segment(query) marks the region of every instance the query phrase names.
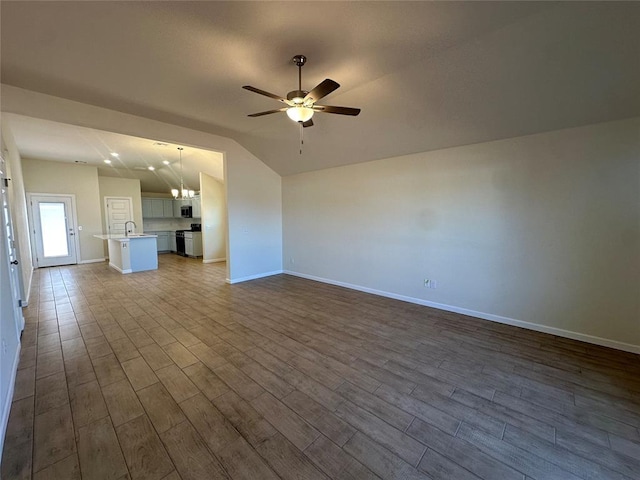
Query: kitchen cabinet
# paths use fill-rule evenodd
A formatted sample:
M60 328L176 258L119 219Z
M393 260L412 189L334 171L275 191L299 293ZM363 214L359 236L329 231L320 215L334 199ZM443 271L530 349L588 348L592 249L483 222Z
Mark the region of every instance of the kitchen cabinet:
M176 234L174 230L173 232L169 232L169 250L174 253L177 252Z
M197 196L193 198L192 203L192 217L195 218L201 218L201 200L200 196Z
M145 233L150 234L157 236L156 249L156 253L165 253L171 251L171 244L170 242L171 234L174 234L175 239L175 232L163 231L154 231Z
M164 199L163 202L163 208L164 218L173 218L174 216L174 208L173 206L174 200L170 199Z
M158 253L165 252L169 252L170 250L169 236L169 232L157 232L157 249Z
M145 198L142 198L142 214L143 218L152 218L152 209L151 198Z
M155 218L163 218L164 216L164 201L165 200L161 199L152 198L151 201L152 217Z
M156 244L157 236L150 234L141 234L132 236L118 235L94 235L94 237L108 241L109 266L123 274L150 270L154 270L158 268L158 257L156 252L157 248Z
M202 236L202 232L184 232L185 242L185 252L187 256L194 257L200 257L203 255Z
M172 199L160 198L142 197L142 213L143 218L174 218L174 202Z

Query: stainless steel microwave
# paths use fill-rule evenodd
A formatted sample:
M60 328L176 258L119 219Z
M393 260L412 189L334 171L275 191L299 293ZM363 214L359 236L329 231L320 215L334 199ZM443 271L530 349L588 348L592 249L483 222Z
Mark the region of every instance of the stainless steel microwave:
M182 206L181 207L181 217L184 218L192 218L192 206L190 205L184 205Z

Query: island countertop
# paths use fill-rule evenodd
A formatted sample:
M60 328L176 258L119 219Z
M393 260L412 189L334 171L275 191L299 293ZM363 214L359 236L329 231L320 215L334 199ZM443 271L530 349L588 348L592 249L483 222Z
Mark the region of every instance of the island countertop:
M125 241L138 239L143 238L157 238L157 235L153 234L135 234L126 236L123 234L105 234L97 235L97 234L93 237L104 240L108 240Z

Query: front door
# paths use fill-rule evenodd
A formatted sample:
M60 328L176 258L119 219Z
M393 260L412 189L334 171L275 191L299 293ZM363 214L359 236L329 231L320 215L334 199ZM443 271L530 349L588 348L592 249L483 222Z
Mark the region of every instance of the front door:
M105 197L105 202L107 222L107 233L111 235L125 235L125 222L134 220L133 219L132 201L130 197ZM131 229L132 225L128 227Z
M44 267L77 264L75 215L73 197L69 195L45 195L29 194L33 226L33 243L35 247L36 267Z

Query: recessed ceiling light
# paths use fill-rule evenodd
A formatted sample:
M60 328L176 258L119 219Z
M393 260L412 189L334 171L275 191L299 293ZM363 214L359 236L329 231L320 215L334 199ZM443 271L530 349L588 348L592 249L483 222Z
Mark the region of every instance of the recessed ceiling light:
M110 153L110 155L117 158L118 156L119 158L119 154L114 152Z
M162 164L166 165L170 165L170 162L166 160L162 162L164 163Z
M148 170L153 171L155 170L155 167L151 166L150 167L149 165Z
M156 146L160 146L164 147L168 146L168 144L163 142L154 142L153 145Z
M112 163L112 161L108 159L104 159L103 161L105 162L103 163L110 164Z

